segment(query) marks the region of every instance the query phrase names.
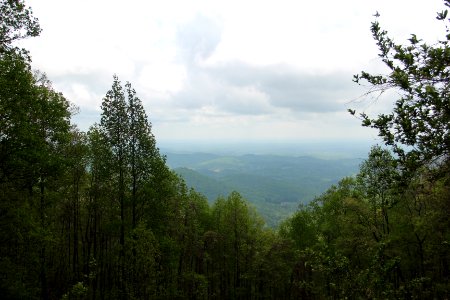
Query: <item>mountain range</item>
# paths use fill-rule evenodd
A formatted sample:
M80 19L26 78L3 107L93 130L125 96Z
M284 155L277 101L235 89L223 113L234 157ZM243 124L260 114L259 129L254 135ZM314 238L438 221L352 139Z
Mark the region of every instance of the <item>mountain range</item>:
M362 159L358 158L343 158L325 159L309 156L257 155L253 154L239 155L226 155L207 153L165 153L168 165L185 180L186 184L206 196L210 202L214 202L220 196L226 197L231 191L237 191L253 205L265 219L267 226L274 226L294 212L300 204L306 204L345 176L351 176L357 173Z

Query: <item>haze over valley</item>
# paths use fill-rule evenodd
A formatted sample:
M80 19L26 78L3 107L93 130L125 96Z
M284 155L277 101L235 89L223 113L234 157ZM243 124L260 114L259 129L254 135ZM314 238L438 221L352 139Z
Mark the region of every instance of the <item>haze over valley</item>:
M237 191L256 208L265 220L268 226L273 227L296 211L300 204L306 204L321 194L331 186L338 183L343 177L355 175L358 171L360 163L365 159L370 148L370 144L351 142L316 142L306 141L302 143L259 142L223 143L201 143L195 144L171 142L163 144L160 151L167 156L167 164L186 181L186 184L206 196L211 204L219 197L225 197L233 191Z

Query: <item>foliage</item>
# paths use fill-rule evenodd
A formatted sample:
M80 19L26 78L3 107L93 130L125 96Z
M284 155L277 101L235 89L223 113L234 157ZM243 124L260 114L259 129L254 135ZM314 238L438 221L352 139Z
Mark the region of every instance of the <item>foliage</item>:
M371 87L369 93L382 93L389 89L396 89L402 96L396 101L392 112L388 114L381 114L374 119L364 113L360 114L363 126L376 128L386 144L393 147L393 151L397 154L402 167L406 170L413 171L424 165L440 164L444 161L448 161L450 145L450 96L449 92L450 72L450 48L449 44L450 38L448 10L438 13L437 19L446 22L447 32L445 38L431 45L424 42L414 34L412 34L408 45L400 45L394 42L388 35L387 31L381 29L378 20L372 23L371 31L380 51L379 57L391 72L387 75L375 75L364 72L354 77L355 82L367 81ZM450 1L445 0L445 5L450 8ZM355 111L349 110L353 115Z
M70 113L68 101L59 93L54 91L49 81L41 74L31 72L28 61L14 51L0 55L0 84L1 88L0 101L0 191L0 207L2 219L0 234L3 240L1 250L2 277L10 279L0 284L3 296L10 297L17 295L33 298L33 293L40 289L43 297L49 297L47 277L48 271L47 259L55 240L52 223L61 176L63 176L66 162L64 152L70 140ZM10 273L14 276L5 276Z
M375 26L374 33L388 65L391 51L396 51L394 58L405 62L401 69L392 62L393 74L378 78L383 88L398 85L406 92L411 82L413 97L401 99L388 122L365 119L385 134L387 144L394 147L395 154L378 146L373 147L356 176L344 178L310 203L301 206L293 216L282 223L278 231L267 229L257 212L241 194L233 192L210 205L205 197L193 189L189 190L184 181L167 167L165 157L160 154L142 103L129 82L123 87L116 75L103 100L101 121L84 134L70 123L72 109L68 100L55 90L43 74L31 71L29 60L18 51L5 51L0 54L0 293L3 299L337 299L345 298L358 299L444 299L449 295L450 229L449 219L450 179L445 129L435 137L430 136L449 115L439 114L448 81L430 83L428 75L439 76L449 71L428 57L434 52L437 58L446 49L448 39L437 46L422 49L397 47ZM21 26L35 26L31 19L20 24L10 33L15 39L34 34L20 30ZM417 119L411 118L413 128L397 123L409 113L419 115ZM436 124L420 110L427 110L428 100L435 101L430 112L436 120ZM1 8L19 6L19 1L1 1ZM418 146L406 154L400 151L399 144ZM362 78L378 84L376 77L363 74ZM399 72L415 75L403 82ZM411 51L413 61L406 65L407 51ZM407 181L401 180L406 170L412 170ZM438 18L445 19L447 13L443 11ZM422 120L427 133L420 128ZM32 18L25 10L25 17Z
M448 252L449 224L447 219L448 211L448 187L443 188L443 183L449 180L448 175L436 181L432 172L422 171L421 176L415 179L407 187L394 185L395 181L386 181L390 174L395 174L394 160L388 151L374 146L368 158L361 166L360 173L354 178L343 179L338 185L332 187L310 204L299 209L296 214L285 222L281 228L280 234L292 240L296 249L301 251L300 261L304 260L303 264L311 266L310 274L304 273L299 279L304 287L308 287L310 293L324 294L328 298L440 298L449 292L448 277Z
M290 216L300 203L306 204L325 191L331 184L335 184L344 176L348 176L356 173L361 159L321 159L304 156L296 157L276 155L251 155L229 156L207 155L199 153L191 154L182 154L166 153L169 167L185 166L186 167L173 169L184 178L188 186L193 188L207 196L211 204L219 196L224 196L235 190L239 191L243 197L250 200L257 210L264 218L268 226L274 228L284 219Z
M41 29L37 18L33 17L31 8L27 8L22 0L0 0L0 54L13 50L12 43L15 41L29 37L34 37L40 35Z

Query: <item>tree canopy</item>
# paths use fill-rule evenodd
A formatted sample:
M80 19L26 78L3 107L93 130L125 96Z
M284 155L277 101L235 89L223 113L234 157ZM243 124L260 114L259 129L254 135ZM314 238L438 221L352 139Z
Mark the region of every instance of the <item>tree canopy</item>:
M1 18L0 25L0 53L11 50L13 42L29 37L34 37L40 35L41 29L37 18L32 15L32 10L24 4L24 1L18 0L0 0L0 14Z
M310 203L302 206L277 229L268 228L251 204L236 191L219 198L211 205L203 195L188 187L166 164L165 157L160 153L144 106L129 82L123 85L115 74L112 85L103 98L100 121L84 133L71 123L71 104L40 71L32 71L29 57L12 46L15 40L40 34L39 24L22 1L0 1L0 294L3 299L364 299L446 299L450 293L450 222L448 215L450 208L449 139L448 135L449 117L448 78L450 51L448 45L450 34L432 46L422 43L414 34L407 46L397 45L375 21L372 25L372 32L381 52L380 56L391 71L388 75L373 75L363 72L354 81L366 80L372 87L371 92L381 92L391 88L401 91L392 113L372 118L362 113L363 125L375 128L394 152L375 145L355 176L344 178ZM448 22L446 10L438 14L438 20Z

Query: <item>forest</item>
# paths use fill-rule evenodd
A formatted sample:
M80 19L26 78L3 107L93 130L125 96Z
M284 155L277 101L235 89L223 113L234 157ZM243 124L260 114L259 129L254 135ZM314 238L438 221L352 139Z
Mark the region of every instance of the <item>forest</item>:
M180 154L168 152L163 152L166 156L166 164L182 177L188 187L192 187L198 192L207 197L209 203L213 203L217 197L229 194L233 191L239 191L242 197L249 200L264 220L267 227L276 227L282 221L291 215L297 208L299 204L306 204L325 191L332 185L337 183L344 177L356 174L363 159L357 158L321 159L309 156L283 156L279 154L269 155L256 155L252 154L240 155L224 155L201 153Z
M394 89L399 95L390 113L373 116L350 110L367 127L375 129L385 144L373 146L355 176L345 178L309 203L299 207L295 213L276 228L265 226L262 218L243 196L235 191L209 204L205 196L187 186L181 177L171 170L157 147L151 124L136 91L129 82L123 83L114 74L110 90L106 91L101 106L101 119L86 132L80 131L71 119L78 109L55 88L44 73L31 67L32 53L15 45L18 40L39 36L42 28L30 9L22 1L0 0L0 294L2 299L447 299L450 292L450 222L449 218L450 204L450 99L450 19L448 15L450 0L444 0L445 9L437 14L437 22L443 22L447 29L445 37L430 46L413 34L407 45L396 44L376 20L372 24L372 34L379 51L379 57L390 72L382 75L363 72L354 76L355 84L366 84L371 95Z

